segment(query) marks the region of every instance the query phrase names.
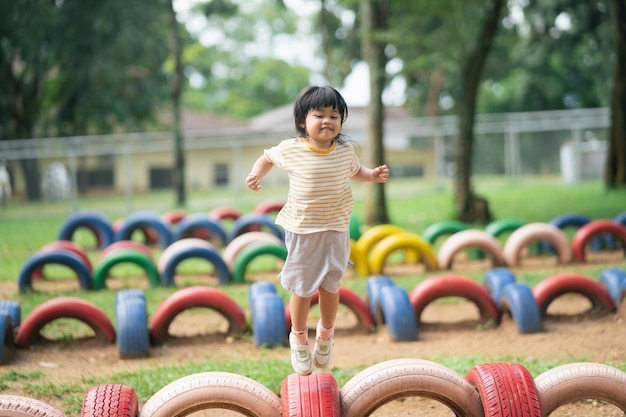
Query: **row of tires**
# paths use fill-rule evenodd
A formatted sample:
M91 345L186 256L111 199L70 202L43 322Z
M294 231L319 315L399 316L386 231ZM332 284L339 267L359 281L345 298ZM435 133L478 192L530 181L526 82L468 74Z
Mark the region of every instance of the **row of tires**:
M41 338L41 329L51 321L61 318L71 318L81 320L92 329L97 337L111 343L117 342L120 358L144 357L149 355L151 346L162 345L168 338L170 325L177 315L190 308L206 308L219 313L228 323L227 335L239 335L251 328L255 345L268 347L285 346L291 325L290 305L284 303L273 282L259 281L249 285L250 324L242 307L226 294L218 289L205 286L193 286L178 290L166 298L157 308L149 319L144 291L140 289L126 289L117 292L115 302L115 329L112 322L102 310L90 302L75 297L59 297L40 304L22 320L20 305L14 301L0 301L0 360L5 350L30 347ZM575 293L586 297L600 314L615 313L626 292L626 271L618 268L609 268L602 271L597 279L575 273L562 273L545 278L532 289L526 284L517 282L511 270L504 268L493 268L485 273L482 285L467 277L451 274L427 278L408 292L394 284L389 276L372 276L367 281L365 299L346 287L340 289L340 303L353 313L357 321L356 327L368 333L385 326L391 341L413 341L418 339L418 329L422 313L427 306L436 300L447 297L463 298L475 304L483 324L499 325L503 316L511 316L521 334L540 332L550 304L561 295ZM317 305L319 293L312 296L311 305Z
M90 387L83 400L81 416L159 417L184 416L201 410L218 409L230 410L252 417L289 417L293 416L360 417L368 415L386 404L399 398L416 397L432 399L444 405L456 414L468 417L546 417L562 406L582 400L598 400L607 402L626 412L626 373L609 365L587 362L577 362L555 367L534 378L524 365L512 362L496 362L473 365L464 376L443 365L423 359L403 358L381 362L359 372L341 387L330 373L318 372L305 376L290 374L282 381L279 395L255 380L238 374L223 372L207 372L188 375L165 385L141 406L133 387L119 384L103 384ZM3 416L11 417L15 416L62 417L62 412L43 402L26 397L7 395L0 395L0 410Z
M566 215L550 223L535 223L523 224L518 221L506 219L492 223L486 230L468 229L460 222L441 222L433 225L424 232L425 238L393 225L380 225L372 227L356 240L351 240L351 260L358 276L381 275L391 254L399 250L404 250L406 262L421 262L427 270L451 270L456 255L465 250L472 251L474 257L490 256L494 267L513 267L519 265L522 251L533 244L546 252L555 253L560 264L566 265L574 258L579 262L585 262L587 245L597 249L616 248L616 239L626 251L626 227L620 223L621 219L588 221L584 223L580 216ZM151 249L145 244L131 240L132 233L122 236L123 240L112 243L102 250L96 268L92 266L88 252L71 241L72 235L61 235L67 239L52 242L31 256L22 266L18 279L18 286L21 292L29 290L45 265L55 263L64 265L75 271L82 289L104 289L110 271L116 265L129 262L141 266L148 278L150 286L173 286L178 265L189 258L206 260L212 265L220 285L231 282L245 283L248 265L256 258L269 255L285 261L287 252L282 239L282 231L264 214L254 214L238 217L237 221L244 219L236 228L237 234L222 252L206 239L191 237L182 238L168 245L156 263ZM570 243L563 228L581 224ZM128 223L138 228L149 226L140 221L146 220L145 214ZM498 239L499 234L512 230L503 247ZM434 249L435 242L442 236L447 237L436 254ZM265 231L249 231L250 227L271 227L272 234ZM182 223L191 216L182 218Z

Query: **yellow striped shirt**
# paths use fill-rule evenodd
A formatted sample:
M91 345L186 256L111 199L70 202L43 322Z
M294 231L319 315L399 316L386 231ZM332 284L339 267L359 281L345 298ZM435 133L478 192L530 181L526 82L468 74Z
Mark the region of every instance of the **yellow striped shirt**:
M270 149L265 150L264 155L274 166L286 170L289 178L289 191L286 203L276 218L276 224L291 232L302 234L326 231L348 231L353 207L353 199L349 181L360 169L360 163L352 145L347 142L340 144L334 142L328 149L322 150L312 147L302 138L291 138L283 141Z

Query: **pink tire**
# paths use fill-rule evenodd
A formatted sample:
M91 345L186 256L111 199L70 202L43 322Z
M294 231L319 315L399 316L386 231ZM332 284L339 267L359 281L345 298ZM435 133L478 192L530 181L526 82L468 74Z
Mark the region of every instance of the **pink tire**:
M41 401L35 399L22 396L12 395L0 395L0 415L4 417L65 417L65 414L53 407Z
M284 242L279 238L273 234L261 231L254 232L249 232L241 234L235 238L227 245L222 254L223 259L231 272L234 266L234 262L239 252L252 243L259 242L273 243L275 244L284 245Z
M110 254L119 250L123 250L128 249L135 250L144 254L154 261L154 255L151 248L147 245L143 243L135 241L129 240L122 240L113 243L109 245L101 251L98 258L98 262L102 262L103 259Z
M437 254L439 268L443 270L449 270L452 266L454 256L463 249L472 248L477 248L482 250L491 256L494 267L505 266L506 262L502 250L499 240L495 237L481 230L473 229L468 229L454 233L443 242Z
M415 314L417 323L420 322L421 314L428 304L437 299L445 297L460 297L465 298L471 301L478 307L482 321L487 322L491 321L495 324L500 323L500 311L486 288L469 278L457 275L444 275L426 279L416 286L409 294L409 298Z
M57 240L49 243L43 246L40 250L42 251L58 249L70 251L80 258L84 262L87 269L90 273L93 273L93 266L91 260L87 251L83 248L72 241L61 240ZM43 278L43 272L42 268L33 272L32 278L34 279Z
M568 239L563 230L558 227L548 223L529 223L514 230L505 242L503 252L506 263L510 268L519 265L521 253L522 249L537 241L546 241L551 244L554 248L557 254L559 264L565 265L571 262L572 256L572 250Z
M194 247L200 247L204 248L215 249L214 245L206 240L198 238L185 238L174 242L164 249L157 263L157 269L161 274L165 269L165 267L173 256L180 251L183 250Z

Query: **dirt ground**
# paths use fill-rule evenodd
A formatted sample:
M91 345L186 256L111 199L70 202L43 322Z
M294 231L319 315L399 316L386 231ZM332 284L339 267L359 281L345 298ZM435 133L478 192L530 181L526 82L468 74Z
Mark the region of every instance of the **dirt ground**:
M569 362L623 362L626 355L626 313L622 307L615 313L598 314L589 312L590 302L582 296L571 294L557 298L551 305L543 322L544 331L536 334L520 334L511 318L505 316L500 325L492 328L479 328L479 315L475 304L463 301L455 304L432 303L423 312L416 342L392 342L384 326L375 333L365 333L355 328L355 318L347 309L341 310L337 320L334 367L369 366L382 361L399 358L466 357L506 357ZM242 357L248 360L289 359L288 348L261 349L254 346L250 340L233 340L217 333L206 333L206 326L198 324L207 318L182 315L175 319L169 329L173 337L166 348L153 348L149 358L120 360L116 345L105 345L89 339L38 343L32 349L18 350L9 362L0 367L0 375L11 370L22 373L38 371L52 384L73 383L92 375L104 376L123 371L138 370L190 361L232 361ZM425 416L430 417L455 416L451 410L434 400L419 398L406 398L391 401L377 410L372 416ZM561 407L551 416L625 416L617 407L598 401L584 401ZM600 260L588 261L590 266L602 262L605 266L623 265L623 252ZM459 274L471 269L489 266L456 261L451 272ZM0 394L25 395L24 383L12 382ZM226 416L239 415L230 411L195 412L194 416ZM16 292L16 285L9 283L0 283L0 296ZM61 408L61 402L54 399L44 399L48 404ZM540 264L529 264L529 268L541 268Z

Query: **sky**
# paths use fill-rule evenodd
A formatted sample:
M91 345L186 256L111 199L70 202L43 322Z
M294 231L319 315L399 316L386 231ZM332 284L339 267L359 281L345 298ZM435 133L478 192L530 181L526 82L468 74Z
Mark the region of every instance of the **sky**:
M288 62L296 62L303 63L319 73L322 65L321 61L312 56L311 52L315 47L315 40L302 34L294 41L294 37L276 38L272 44L272 50L274 55ZM350 106L365 106L369 101L369 74L368 67L365 63L361 62L355 65L352 72L347 78L343 86L336 86ZM197 0L175 0L174 5L180 20L186 22L188 30L197 34L204 26L202 17L193 17L187 12ZM285 3L301 17L301 24L304 33L308 30L309 16L317 11L319 7L319 0L285 0ZM383 96L383 101L390 105L398 105L404 103L404 83L398 78L392 82L390 87ZM220 42L220 34L206 31L199 37L204 44L210 44ZM310 81L315 84L321 84L325 81L319 75ZM265 50L267 43L263 43L264 48L258 48Z

